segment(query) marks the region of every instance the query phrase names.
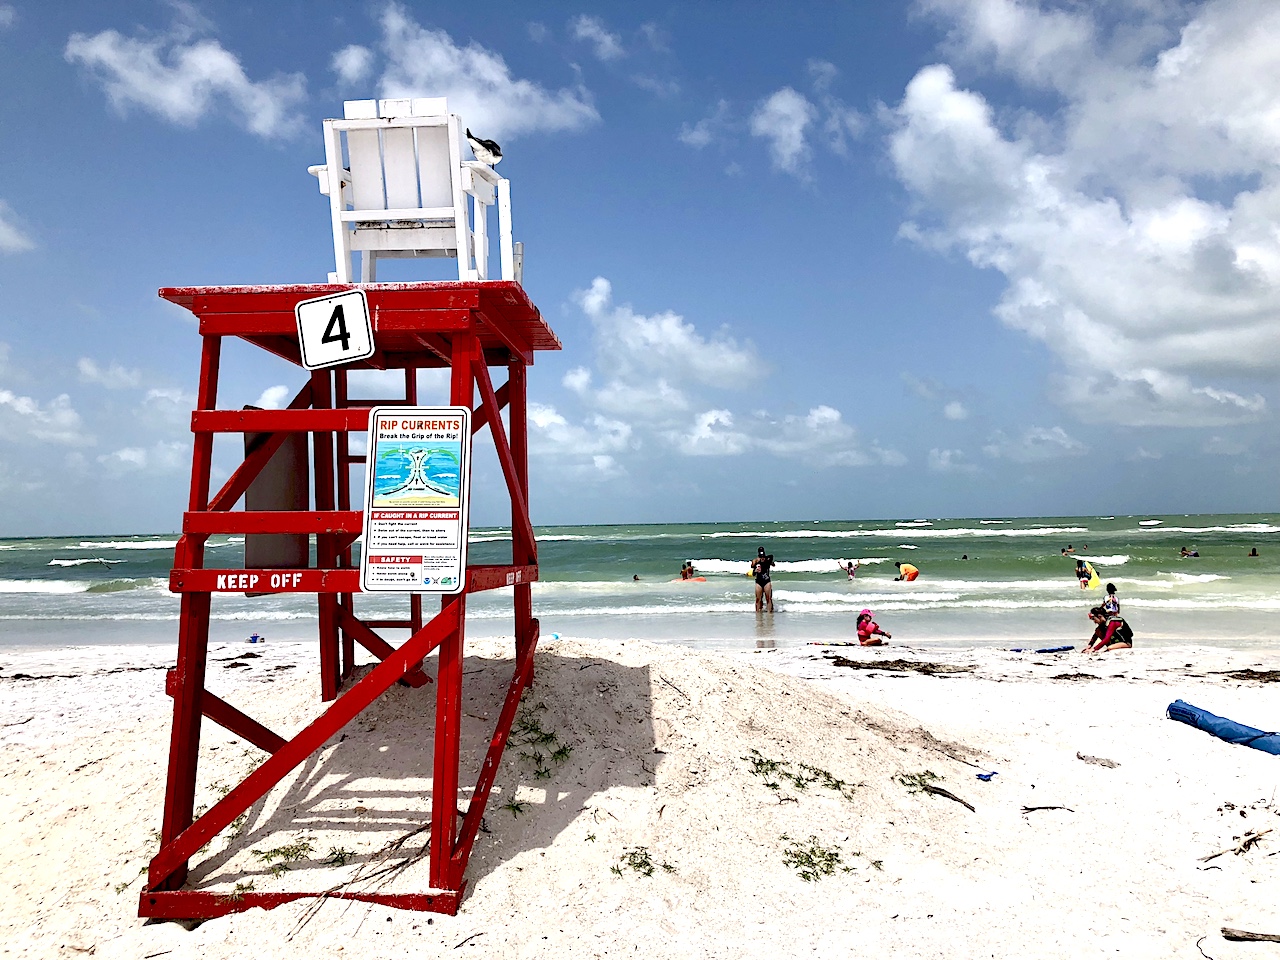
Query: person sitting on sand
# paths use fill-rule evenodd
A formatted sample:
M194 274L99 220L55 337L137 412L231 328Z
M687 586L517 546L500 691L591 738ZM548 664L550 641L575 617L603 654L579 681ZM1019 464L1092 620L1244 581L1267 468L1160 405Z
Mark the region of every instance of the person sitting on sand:
M759 546L757 556L751 565L750 574L755 578L755 608L757 612L764 609L766 604L769 612L774 612L770 568L776 563L772 554L766 554L764 546Z
M1103 607L1094 607L1089 612L1089 617L1095 624L1094 633L1083 649L1082 653L1093 653L1132 648L1133 632L1129 625L1119 616L1109 617Z
M895 566L899 571L899 575L893 579L896 581L904 581L908 582L913 581L919 576L919 572L918 568L911 564L906 562L895 562Z
M847 573L847 579L851 581L855 579L859 564L855 561L847 561L847 565L840 568Z
M861 646L883 645L883 641L879 638L891 639L891 634L883 630L874 622L872 611L868 609L862 609L856 621L856 628L859 642Z

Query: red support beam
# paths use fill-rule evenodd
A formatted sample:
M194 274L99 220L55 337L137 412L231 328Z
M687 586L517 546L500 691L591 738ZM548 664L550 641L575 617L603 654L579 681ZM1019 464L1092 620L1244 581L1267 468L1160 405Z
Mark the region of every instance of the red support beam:
M559 343L518 283L428 283L165 289L160 294L196 313L203 341L200 385L191 423L194 439L190 493L169 587L182 595L176 664L166 681L175 706L160 845L138 904L140 916L207 918L312 896L359 900L410 909L457 912L465 886L464 874L522 693L530 682L539 626L532 616L530 584L538 578L536 543L528 511L526 368L537 350L559 349ZM423 660L438 648L429 877L431 892L392 894L342 889L316 893L276 892L230 896L183 889L190 857L397 681L419 686L431 682ZM362 531L360 504L352 504L351 467L367 459L350 451L350 436L368 430L368 407L380 402L417 405L418 370L450 366L450 402L473 410L473 437L488 425L511 498L513 542L511 563L468 566L463 594L443 598L441 612L424 625L422 595L410 594L408 618L361 619L354 610L360 583L352 546ZM332 699L328 709L289 741L205 689L212 597L220 592L259 595L276 591L317 595L323 699ZM294 307L303 300L351 289L362 289L369 303L377 351L366 360L312 374L286 410L246 411L216 409L223 337L233 336L297 364L299 355ZM459 761L467 594L506 586L515 587L516 657L508 691L465 815L459 823ZM233 511L286 436L311 433L315 481L313 510ZM199 819L193 814L201 725L205 716L271 755ZM304 569L205 569L205 541L213 533L314 535L317 567ZM217 434L266 433L268 439L245 458L213 497L209 496L214 444ZM404 400L372 401L349 398L350 369L402 369ZM354 676L354 646L358 642L381 661L343 693L339 685ZM397 649L375 632L375 625L410 630L410 638ZM506 365L508 380L495 391L487 367Z

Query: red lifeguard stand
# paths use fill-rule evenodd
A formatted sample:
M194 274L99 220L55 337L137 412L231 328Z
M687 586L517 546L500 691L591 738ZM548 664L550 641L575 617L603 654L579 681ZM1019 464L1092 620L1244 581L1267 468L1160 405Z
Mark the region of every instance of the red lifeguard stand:
M159 294L196 315L203 343L197 404L192 416L194 449L189 501L169 587L182 595L177 658L165 684L175 703L160 846L139 901L139 916L197 919L314 896L361 900L410 909L455 913L463 895L465 870L523 690L530 684L540 625L532 616L531 583L538 579L537 548L528 508L526 371L538 350L559 350L561 345L519 283L514 281L506 181L457 158L457 118L446 113L443 100L358 102L351 125L359 139L350 144L347 167L337 139L327 140L328 174L321 176L321 192L338 191L333 220L340 276L349 279L351 249L365 250L364 277L371 281L376 256L454 255L462 280L442 282L164 288ZM395 894L352 890L223 894L183 889L191 857L398 680L418 687L430 682L422 661L438 650L428 892ZM394 403L416 406L419 369L450 368L450 405L471 408L473 436L488 426L511 500L511 563L468 567L461 593L443 597L440 612L424 623L421 595L412 594L405 620L364 620L357 615L355 597L362 590L351 547L362 531L362 503L353 508L350 469L366 457L351 453L350 434L367 431L370 406ZM211 604L214 593L315 593L318 603L321 698L330 706L289 741L205 689ZM299 302L355 289L364 291L376 350L371 357L316 371L284 410L219 409L217 405L222 342L233 336L302 367L295 307ZM465 610L469 593L514 586L515 658L507 693L465 813L459 823L459 767ZM314 510L234 510L288 436L310 434L314 480ZM197 819L194 805L201 727L206 717L268 754L257 768ZM211 570L205 566L205 541L212 534L315 536L316 567ZM429 204L426 162L414 206L391 195L392 153L407 146L409 157L440 153L458 203L449 209ZM477 218L495 198L503 215L502 280L485 280L484 228L470 222L465 193L474 199ZM404 398L350 400L347 373L354 369L403 370ZM214 438L227 433L258 434L240 465L217 493L210 490ZM382 211L347 210L353 177L386 176ZM382 661L351 686L356 643ZM408 628L412 635L397 648L377 634L380 628ZM387 246L418 231L407 254ZM411 222L404 232L385 228L391 214ZM495 389L489 370L505 366L507 381ZM386 168L356 175L362 157ZM446 231L431 217L453 216ZM423 253L435 242L443 253Z

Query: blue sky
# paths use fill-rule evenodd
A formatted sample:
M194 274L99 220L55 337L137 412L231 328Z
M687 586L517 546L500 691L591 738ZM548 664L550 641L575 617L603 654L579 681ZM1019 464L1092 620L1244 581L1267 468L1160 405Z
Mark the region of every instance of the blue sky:
M322 282L333 267L326 203L305 168L322 160L321 119L341 115L343 99L443 95L474 131L502 142L529 292L566 347L539 357L530 377L535 523L1257 511L1275 506L1277 373L1280 368L1280 7L1268 0L1062 2L926 0L917 3L559 4L34 2L0 0L0 497L0 535L175 530L186 498L199 344L190 315L154 296L161 285ZM301 371L248 349L227 348L221 404L278 404L302 383ZM501 522L496 464L478 454L473 523ZM441 279L438 267L397 263L382 279ZM236 461L229 441L214 469L223 478Z

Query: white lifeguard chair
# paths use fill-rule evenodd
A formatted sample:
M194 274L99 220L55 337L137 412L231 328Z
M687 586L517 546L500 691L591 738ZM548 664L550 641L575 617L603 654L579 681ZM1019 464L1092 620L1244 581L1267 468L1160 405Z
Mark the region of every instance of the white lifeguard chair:
M462 158L461 118L448 112L446 97L345 101L344 118L323 120L326 163L307 168L318 179L320 192L329 197L336 266L331 282L354 283L353 251L362 253L359 282L375 282L377 261L383 258L456 258L459 281L520 280L511 229L509 180L498 176L488 164ZM497 203L501 276L491 278L487 212Z

